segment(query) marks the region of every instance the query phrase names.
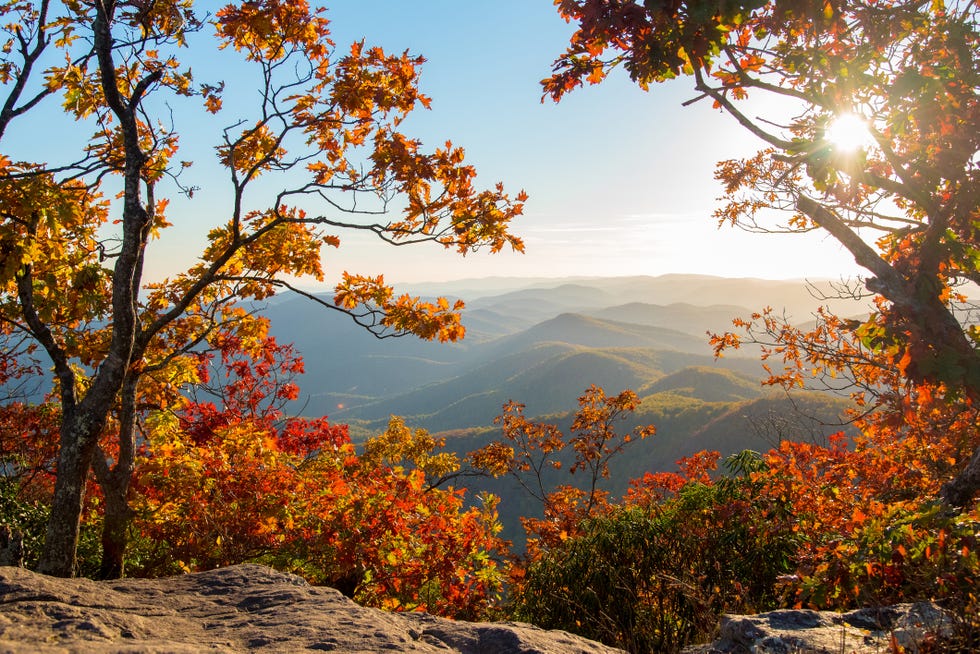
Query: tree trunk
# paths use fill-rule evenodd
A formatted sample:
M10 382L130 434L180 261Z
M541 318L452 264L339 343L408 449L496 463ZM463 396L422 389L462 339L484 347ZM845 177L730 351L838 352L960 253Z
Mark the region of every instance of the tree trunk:
M117 459L113 466L100 447L93 459L93 469L105 499L105 510L102 535L102 557L99 573L100 579L116 579L122 577L125 571L125 557L128 541L128 529L132 514L128 501L128 494L135 466L137 410L137 393L140 377L139 373L129 372L123 384L120 395L120 409Z
M972 457L965 468L955 477L944 485L940 491L940 497L947 506L957 509L969 508L974 498L980 490L980 446L974 452Z
M60 577L72 577L76 567L76 553L86 480L100 429L93 429L94 425L78 416L66 416L61 425L60 447L54 494L46 536L37 569L40 573Z
M912 315L909 321L911 335L920 339L925 345L919 349L921 359L912 363L907 371L914 381L934 379L944 383L964 396L964 400L974 406L980 405L980 353L973 347L963 327L937 297L931 297L922 303L924 308L920 313ZM944 504L956 510L969 509L980 488L980 447L977 447L965 465L954 478L944 484L940 490L939 496Z
M935 218L929 229L933 234L932 250L922 252L923 266L912 276L897 270L832 211L810 198L802 195L797 197L797 208L830 234L852 253L856 262L873 274L865 283L869 290L882 296L892 303L890 321L895 332L906 331L906 345L911 361L902 373L912 382L939 383L964 394L975 407L980 403L980 354L964 328L940 296L943 286L939 265L941 249L938 245L939 226L945 225L946 221ZM940 499L949 506L958 509L968 507L980 488L980 448L977 448L964 468L940 489Z
M141 169L147 159L140 146L140 133L136 110L144 92L161 74L158 70L141 80L132 98L125 98L120 91L113 55L112 25L115 3L95 3L96 14L93 23L93 43L101 75L101 87L106 103L118 119L123 136L123 150L125 155L123 216L121 220L123 235L112 276L112 335L105 358L98 368L82 401L75 405L73 388L63 386L63 419L54 499L38 571L50 575L66 577L74 573L80 519L86 478L98 440L131 362L137 328L137 296L141 278L143 253L148 237L149 216L141 203ZM60 358L63 380L74 382L61 347L50 336L43 343L57 364ZM47 331L46 325L31 329L36 336Z
M127 500L129 479L125 479L119 486L110 487L102 485L105 501L105 512L101 542L102 546L102 558L98 575L100 579L117 579L122 577L124 573L125 554L128 542L128 528L132 513Z

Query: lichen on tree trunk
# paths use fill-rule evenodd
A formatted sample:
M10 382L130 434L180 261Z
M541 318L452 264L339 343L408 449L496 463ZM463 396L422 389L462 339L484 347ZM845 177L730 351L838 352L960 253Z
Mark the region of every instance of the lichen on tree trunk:
M61 440L53 501L44 544L37 568L38 572L52 576L69 577L74 575L76 566L76 555L85 485L96 443L96 437L104 421L92 421L76 416L64 418L61 429Z

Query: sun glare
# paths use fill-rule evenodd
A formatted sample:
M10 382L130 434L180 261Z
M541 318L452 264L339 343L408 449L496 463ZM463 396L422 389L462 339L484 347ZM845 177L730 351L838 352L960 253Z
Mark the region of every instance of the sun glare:
M870 136L866 120L855 114L847 113L837 116L828 126L826 132L826 139L838 150L842 152L853 152L870 144Z

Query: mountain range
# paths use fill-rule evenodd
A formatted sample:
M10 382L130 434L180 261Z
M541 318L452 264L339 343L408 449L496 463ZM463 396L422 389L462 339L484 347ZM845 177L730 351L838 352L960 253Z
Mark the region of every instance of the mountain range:
M620 429L653 423L656 435L630 444L628 452L611 462L611 474L602 484L615 498L627 490L630 481L648 472L674 470L678 459L706 449L728 455L745 449L766 450L785 438L818 440L847 427L842 417L848 401L816 392L787 394L764 387L758 353L750 348L715 359L707 334L728 331L734 317L746 317L769 306L796 324L810 323L818 306L825 305L844 317L866 314L868 309L854 300L825 300L834 295L833 284L677 275L657 277L547 279L499 278L415 285L397 290L428 298L441 295L467 302L462 317L467 337L456 343L425 342L413 337L378 339L338 312L328 311L300 296L280 295L264 309L277 340L293 343L305 359L306 375L299 380L304 395L292 409L309 416L327 415L333 423L348 423L355 442L384 431L391 414L446 438L446 448L462 456L503 436L493 422L509 399L524 403L526 415L569 429L579 397L593 383L611 394L632 388L643 400L638 410ZM499 509L505 535L521 548L520 516L539 516L541 511L512 478L465 480L471 497L488 490L501 497ZM585 482L567 475L568 465L544 479L548 485Z
M732 319L771 306L800 324L812 320L820 294L831 295L831 285L788 281L733 279L693 275L669 275L658 277L605 277L562 279L501 278L437 283L402 290L415 293L424 290L466 300L463 319L467 337L457 343L424 342L412 337L377 339L339 313L326 311L300 296L281 296L265 310L278 340L293 343L305 359L307 374L299 381L305 394L295 409L307 415L327 415L335 422L348 423L356 439L382 431L391 414L403 416L412 426L460 435L468 430L485 433L508 400L523 402L531 416L564 414L575 409L577 397L592 383L612 394L631 387L652 407L679 403L698 418L683 428L684 441L695 441L691 430L706 434L725 413L747 403L773 401L759 382L764 373L755 353L714 359L707 333L729 330ZM846 316L864 311L856 301L838 301L830 307ZM659 440L673 440L661 430Z
M708 342L708 332L724 332L736 316L746 317L766 306L777 308L800 323L811 320L820 293L829 294L832 289L793 281L734 279L689 275L669 275L658 277L543 279L502 278L431 284L404 290L428 296L444 293L467 302L463 315L467 338L453 344L425 342L411 337L377 339L339 313L328 312L299 296L284 296L266 309L277 339L294 343L306 362L301 411L309 415L329 415L333 421L349 423L357 437L382 430L391 414L401 415L416 425L435 432L490 426L506 400L525 402L531 415L546 415L574 409L576 398L592 383L612 393L629 387L642 395L672 393L710 402L745 401L762 397L761 368L754 354L715 360ZM862 311L860 305L841 301L831 308L848 315Z

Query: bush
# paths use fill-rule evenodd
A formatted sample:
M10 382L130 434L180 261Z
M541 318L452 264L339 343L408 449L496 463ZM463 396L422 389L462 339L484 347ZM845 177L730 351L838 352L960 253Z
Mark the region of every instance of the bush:
M976 652L980 644L980 506L959 515L951 515L941 504L929 503L921 506L898 504L887 507L849 535L825 549L825 557L801 577L798 591L800 603L820 608L845 609L857 606L882 606L904 602L937 601L954 620L954 635L944 645L944 651Z
M19 534L23 543L22 554L24 564L30 567L36 563L39 556L45 533L48 516L48 509L40 504L24 499L20 492L20 485L16 479L8 477L0 477L0 524L11 531Z
M34 569L38 562L46 533L50 508L45 497L37 497L18 477L0 477L0 525L7 527L12 532L19 532L23 545L22 554L24 567ZM83 522L80 532L77 553L77 573L83 576L93 576L98 569L100 558L100 526Z
M791 570L796 540L786 508L756 497L753 482L747 477L724 479L717 484L689 482L668 500L647 506L617 506L606 514L583 522L581 535L569 538L530 563L514 591L511 616L547 628L562 629L633 652L669 652L714 636L719 613L764 610L776 606L776 579Z

